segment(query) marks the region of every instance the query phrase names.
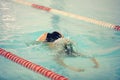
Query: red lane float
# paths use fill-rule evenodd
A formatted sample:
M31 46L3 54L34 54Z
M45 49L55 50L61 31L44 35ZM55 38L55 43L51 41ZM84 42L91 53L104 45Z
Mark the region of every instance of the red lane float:
M119 26L115 26L114 29L118 31L120 31L120 26L118 25Z
M46 11L50 11L51 9L51 8L39 5L35 4L30 5L35 8L40 9Z
M42 75L51 79L52 80L68 80L68 78L64 78L66 77L60 75L56 73L41 66L31 62L20 57L16 55L11 53L12 52L7 52L7 51L1 48L0 49L0 55L18 64L22 65L22 66L27 68Z
M113 29L117 31L120 31L120 26L118 25L113 24L102 21L91 18L90 18L83 16L78 15L67 12L55 9L47 7L40 5L29 2L22 0L12 0L18 3L25 4L23 5L31 6L31 7L45 11L50 12L54 14L62 15L73 18L77 19L91 23L99 25L103 27L105 27Z

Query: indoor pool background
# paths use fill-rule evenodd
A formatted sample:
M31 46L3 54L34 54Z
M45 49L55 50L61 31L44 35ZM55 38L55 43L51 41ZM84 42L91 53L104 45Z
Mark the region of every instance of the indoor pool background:
M23 5L16 3L11 0L0 0L0 47L17 55L35 63L43 66L60 74L67 77L71 80L120 80L120 32L115 31L111 29L102 27L101 26L89 23L75 19L59 15L55 15L44 11L38 10L28 6ZM43 5L57 9L88 17L93 18L111 23L115 24L120 25L120 6L119 8L120 1L118 0L64 0L25 0L28 1L38 4ZM50 51L47 47L42 44L36 45L31 45L27 46L26 43L29 43L33 41L43 33L46 32L51 32L55 30L60 31L66 37L70 39L76 44L77 50L78 51L88 56L95 56L99 63L99 68L93 68L93 63L86 58L76 57L78 58L67 58L65 59L65 63L71 66L85 68L85 72L75 72L65 68L56 63L53 59L54 52ZM31 71L0 56L0 80L50 80L40 75Z

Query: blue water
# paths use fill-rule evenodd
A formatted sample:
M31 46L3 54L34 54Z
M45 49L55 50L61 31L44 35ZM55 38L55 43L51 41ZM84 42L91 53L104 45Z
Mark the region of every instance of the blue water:
M120 46L120 32L115 31L111 29L102 27L101 26L89 23L75 19L67 17L60 15L50 13L35 9L28 6L22 5L14 2L10 0L0 0L0 48L3 48L17 55L35 63L43 66L67 77L71 80L120 80ZM88 17L93 18L111 23L118 25L120 25L120 6L119 8L120 1L118 0L76 0L78 1L72 0L43 0L25 0L35 3L43 5L68 12ZM72 66L80 68L85 68L85 72L75 72L65 68L56 63L53 59L54 52L48 49L45 45L41 44L37 45L32 45L28 46L25 44L33 41L44 32L51 32L55 30L60 31L66 37L72 40L75 44L77 48L77 51L83 53L88 56L94 56L97 60L99 63L99 68L93 68L93 64L89 59L85 58L78 57L76 58L67 58L64 60L66 64ZM0 80L50 80L42 76L31 71L0 56Z

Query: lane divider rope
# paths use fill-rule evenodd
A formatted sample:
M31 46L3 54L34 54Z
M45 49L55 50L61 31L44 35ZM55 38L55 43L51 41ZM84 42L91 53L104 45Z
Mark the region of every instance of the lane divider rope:
M44 76L51 79L52 80L68 80L68 78L64 78L66 77L60 75L56 73L41 66L31 62L20 57L16 55L1 48L0 49L0 56L2 56L18 64L22 65L22 66L31 70Z
M39 9L45 11L50 12L54 14L57 14L66 16L77 19L91 23L99 25L105 27L110 28L115 30L120 31L120 26L118 25L113 24L102 21L91 18L86 17L74 14L67 12L55 9L44 6L36 4L29 2L28 2L21 0L12 0L14 1L18 3L19 3L30 6L34 8Z

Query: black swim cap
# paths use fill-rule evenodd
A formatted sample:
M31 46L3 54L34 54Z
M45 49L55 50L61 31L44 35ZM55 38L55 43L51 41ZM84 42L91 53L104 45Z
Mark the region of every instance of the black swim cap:
M63 37L62 36L59 32L55 31L51 33L48 33L47 36L46 41L49 42L53 42L59 38Z

